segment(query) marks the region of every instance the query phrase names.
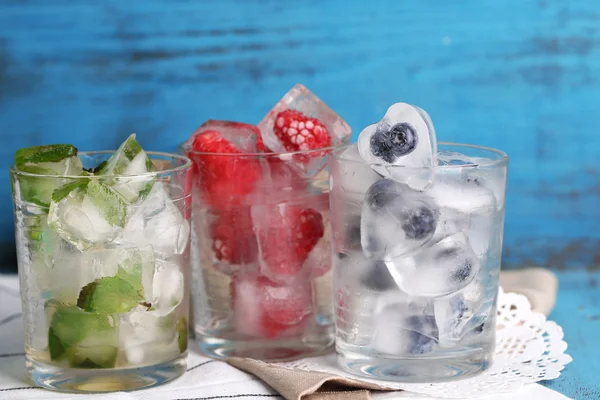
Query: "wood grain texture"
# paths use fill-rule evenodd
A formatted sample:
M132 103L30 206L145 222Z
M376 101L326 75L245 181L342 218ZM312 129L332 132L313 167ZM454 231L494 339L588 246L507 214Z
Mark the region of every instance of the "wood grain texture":
M1 147L2 165L0 233L10 249L12 232L7 167L17 147L54 142L70 142L82 149L114 148L129 132L137 131L144 147L170 151L208 117L257 123L282 94L295 83L303 82L346 119L357 133L366 125L380 119L389 104L402 100L421 106L430 112L441 140L467 142L501 148L511 156L505 236L505 264L510 267L529 262L559 268L594 268L600 265L600 182L598 121L600 54L600 1L490 1L468 0L457 2L381 0L373 3L360 0L263 1L106 0L95 2L79 0L0 0L0 132L5 145Z
M568 271L557 272L560 284L557 301L555 308L549 317L563 327L566 341L568 345L567 353L572 356L574 361L565 368L558 379L542 383L546 386L574 399L600 399L600 381L598 377L600 370L600 341L598 341L598 333L600 329L600 304L598 296L600 277L600 272Z

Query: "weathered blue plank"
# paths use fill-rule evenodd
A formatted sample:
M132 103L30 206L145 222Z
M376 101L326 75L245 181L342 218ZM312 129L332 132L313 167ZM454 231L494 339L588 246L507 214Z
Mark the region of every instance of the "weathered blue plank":
M506 231L506 265L517 265L526 262L576 268L600 264L600 169L596 162L600 147L596 115L600 96L598 73L600 69L600 1L522 1L484 2L473 0L458 2L344 1L340 0L295 2L214 0L201 2L160 0L137 1L0 0L0 133L6 144L0 154L6 161L1 167L0 237L8 241L12 228L6 167L16 147L59 141L72 142L82 149L112 148L131 131L138 132L143 144L152 149L171 150L205 119L218 118L257 122L287 89L297 82L304 83L347 119L355 131L380 118L389 104L402 99L419 105L430 111L441 140L463 141L501 148L511 155Z
M600 370L600 341L598 341L598 333L600 329L600 305L599 288L600 272L562 271L557 274L559 279L559 292L556 306L550 317L563 327L568 347L567 353L573 357L574 361L564 370L558 379L543 383L547 387L560 392L574 399L600 399L600 381L598 377Z

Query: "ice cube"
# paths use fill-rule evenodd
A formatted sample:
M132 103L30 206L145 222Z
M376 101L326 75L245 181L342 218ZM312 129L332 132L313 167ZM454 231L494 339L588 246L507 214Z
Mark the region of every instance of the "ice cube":
M479 272L480 264L478 257L473 251L466 236L461 232L444 239L409 256L399 257L386 263L398 286L405 292L413 296L436 297L444 296L456 292L468 285Z
M77 155L78 151L74 146L63 144L31 147L20 149L15 153L15 166L17 170L28 173L42 175L75 176L79 176L83 170L82 165ZM50 205L52 193L55 189L66 183L66 179L20 175L17 184L20 196L24 201L33 203L37 205L46 207Z
M437 345L437 330L434 317L431 315L414 315L407 313L402 304L393 304L381 310L376 316L374 323L375 328L371 346L378 352L387 355L394 355L398 356L430 353L436 349Z
M494 167L482 167L478 168L473 168L466 171L465 175L466 175L465 179L474 182L480 186L489 190L494 194L497 209L500 210L504 208L505 202L506 183L507 173L506 168ZM477 161L485 165L488 164L493 160L485 159Z
M358 150L363 160L368 163L379 173L415 188L422 188L427 186L433 167L437 165L437 145L435 133L430 118L424 110L406 103L396 103L389 107L382 120L363 129L358 138ZM425 174L420 174L418 170L424 168Z
M75 304L82 288L91 282L101 278L119 276L129 282L148 301L152 300L152 280L154 272L154 260L152 247L130 248L120 246L113 248L93 248L82 252L63 240L59 239L49 244L47 248L31 251L31 267L34 272L37 288L46 296L71 304Z
M310 252L304 263L302 269L310 272L311 277L321 277L331 270L332 265L331 244L331 224L329 218L329 212L322 212L323 220L324 232L321 238Z
M369 273L373 262L365 257L361 251L354 251L347 254L340 253L333 257L334 265L334 283L335 287L334 298L337 331L340 339L347 343L360 346L367 345L371 342L373 331L373 320L380 293L364 285L361 278Z
M276 282L285 283L304 271L302 269L308 256L324 234L323 216L317 210L289 203L280 203L278 204L260 204L252 207L252 218L254 229L257 235L261 273Z
M267 148L278 153L305 151L343 145L350 141L351 130L347 123L316 96L301 84L297 84L271 109L258 125ZM314 176L324 168L327 161L326 152L312 152L307 154L297 154L288 158L282 158L307 176Z
M208 120L195 130L185 146L185 150L194 150L194 142L197 137L208 132L216 132L224 139L230 143L241 153L255 153L264 152L265 148L262 140L260 131L258 127L254 125L239 122L216 120Z
M340 157L343 161L338 163L334 163L330 179L334 180L333 186L336 190L340 190L340 195L351 201L361 204L367 191L371 185L382 178L379 174L369 167L362 159L358 151L357 145L353 144L341 153Z
M153 299L151 303L155 313L160 316L165 316L172 312L183 300L184 296L184 276L177 264L157 259L156 262L156 268L153 281Z
M111 242L118 236L126 222L126 205L121 196L108 186L96 180L86 181L82 180L62 186L53 193L49 210L48 223L60 236L82 250L96 244Z
M119 330L119 347L126 357L122 362L131 365L147 365L176 358L180 353L178 342L177 323L175 312L165 316L159 316L152 312L146 311L141 308L121 316Z
M484 213L496 209L496 201L493 192L489 189L482 185L480 181L473 177L460 173L454 168L441 168L436 171L435 181L433 185L428 191L429 195L435 198L436 202L442 207L449 208L466 214L479 213Z
M397 257L423 246L434 234L438 220L439 212L435 202L424 193L414 191L406 185L387 179L383 179L374 183L367 192L362 209L361 220L361 242L363 250L369 258L382 260Z
M136 140L136 134L131 134L120 146L114 154L109 159L105 165L96 172L98 175L117 176L113 181L112 188L125 198L128 202L133 203L142 195L148 193L155 180L154 176L148 173L155 170L154 166L152 162ZM130 179L123 176L132 176Z
M365 346L371 343L374 331L374 312L377 302L378 297L376 293L368 290L358 290L351 285L341 285L337 282L334 301L337 334L340 340L347 343L358 346Z
M182 254L185 250L188 243L190 228L189 224L173 201L161 182L156 182L145 198L129 208L129 218L119 239L120 242L142 245L152 245L156 253L163 258L167 258L175 254Z
M309 282L302 281L292 286L278 284L261 275L246 275L244 276L234 276L232 282L232 301L235 314L236 327L238 332L248 337L269 338L290 336L300 334L302 328L307 321L307 316L313 313L311 286Z
M464 337L465 334L482 326L488 318L493 297L486 301L483 283L480 279L476 279L460 291L451 295L434 299L434 306L436 323L439 331L439 342L441 346L453 346Z

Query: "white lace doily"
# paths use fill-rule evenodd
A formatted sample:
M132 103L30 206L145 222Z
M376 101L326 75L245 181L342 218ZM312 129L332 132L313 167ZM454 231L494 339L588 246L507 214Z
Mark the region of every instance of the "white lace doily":
M493 363L488 370L474 377L453 382L443 383L419 384L396 383L385 381L361 378L344 371L337 366L335 354L278 364L285 367L327 372L359 380L372 382L391 389L401 389L438 398L478 398L494 394L514 392L520 389L525 384L557 378L565 365L571 362L572 358L566 354L567 344L563 339L563 329L553 321L547 321L544 315L532 311L530 303L525 296L514 293L504 293L501 288L498 299L497 334L496 351Z

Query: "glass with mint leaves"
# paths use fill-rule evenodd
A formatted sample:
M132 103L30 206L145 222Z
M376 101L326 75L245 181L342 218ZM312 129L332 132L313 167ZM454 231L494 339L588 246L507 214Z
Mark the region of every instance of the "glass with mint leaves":
M188 324L188 280L190 219L190 162L185 156L143 151L133 133L116 151L80 152L72 145L60 144L24 148L16 151L14 164L10 169L15 221L15 229L23 311L27 369L34 384L48 389L76 392L103 392L146 388L169 381L181 375L186 367Z

